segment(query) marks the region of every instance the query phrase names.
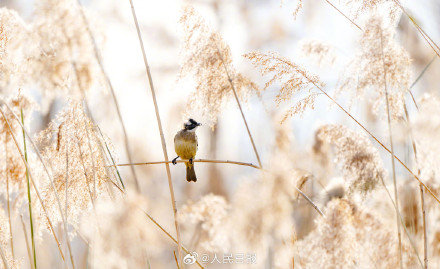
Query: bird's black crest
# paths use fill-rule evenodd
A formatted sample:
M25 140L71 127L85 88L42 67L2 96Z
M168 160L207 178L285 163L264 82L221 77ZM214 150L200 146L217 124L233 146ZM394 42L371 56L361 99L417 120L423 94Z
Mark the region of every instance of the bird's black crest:
M194 119L190 118L189 121L190 122L195 125L197 125L197 123Z

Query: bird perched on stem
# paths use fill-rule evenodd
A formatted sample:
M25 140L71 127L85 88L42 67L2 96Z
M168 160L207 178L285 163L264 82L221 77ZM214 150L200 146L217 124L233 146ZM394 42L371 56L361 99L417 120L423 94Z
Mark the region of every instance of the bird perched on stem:
M195 131L201 124L190 118L188 122L184 123L183 129L178 132L175 136L174 141L175 151L178 156L171 161L175 166L177 158L181 157L179 158L190 160L187 162L185 162L186 168L186 178L188 182L194 181L195 183L197 180L195 172L193 160L196 154L198 146L198 141L196 136Z

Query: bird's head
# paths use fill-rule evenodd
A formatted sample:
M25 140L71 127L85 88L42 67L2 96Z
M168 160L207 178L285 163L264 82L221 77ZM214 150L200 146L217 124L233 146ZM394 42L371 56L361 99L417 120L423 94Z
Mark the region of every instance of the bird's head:
M195 131L197 127L201 125L202 124L197 122L191 118L186 122L184 124L184 129L188 130L189 131Z

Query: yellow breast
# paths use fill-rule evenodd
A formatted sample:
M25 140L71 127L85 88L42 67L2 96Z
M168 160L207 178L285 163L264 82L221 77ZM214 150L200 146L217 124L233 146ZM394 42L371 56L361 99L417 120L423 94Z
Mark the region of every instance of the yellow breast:
M175 153L183 159L190 159L195 157L197 150L198 143L197 141L197 137L194 132L189 132L182 130L177 133L174 139Z

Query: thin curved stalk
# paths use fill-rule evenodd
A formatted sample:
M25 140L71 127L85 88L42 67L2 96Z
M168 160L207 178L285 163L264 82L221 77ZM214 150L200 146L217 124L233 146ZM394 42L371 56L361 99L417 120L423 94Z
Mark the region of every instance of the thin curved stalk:
M393 0L396 4L402 11L411 21L413 23L417 30L422 36L429 45L434 51L437 55L439 58L440 56L440 49L438 45L434 42L418 24L412 16L404 9L399 0Z
M333 4L328 0L324 0L338 12L342 15L348 20L355 26L360 30L363 31L361 27L359 26L351 19L340 10Z
M142 210L145 215L160 229L173 241L177 244L178 244L178 241L167 231L150 215L146 212ZM183 246L180 248L188 254L192 253L191 252ZM196 264L201 268L205 268L199 263L196 259Z
M115 168L117 175L124 190L125 190L125 186L116 164L114 159L108 146L105 140L101 130L99 127L100 126L96 126L101 136L107 151L111 159L113 165L111 166Z
M223 66L232 90L239 109L247 131L249 137L254 151L258 162L260 167L262 168L262 164L255 144L252 135L248 126L246 118L242 109L241 104L238 97L232 78L230 76L229 72L222 56L220 50L217 45L217 51Z
M322 212L307 195L298 188L295 186L296 191L302 195L312 206L321 216L324 216L323 212Z
M411 90L421 78L424 75L427 70L435 60L437 57L437 55L436 54L433 58L424 68L415 80L411 85L409 89L410 90L408 90L417 110L419 109L418 106L418 105Z
M153 101L157 120L158 127L160 134L161 141L164 158L166 163L165 164L168 181L169 188L173 210L174 215L174 219L177 236L178 245L179 263L183 261L183 257L181 249L181 244L180 231L179 224L177 218L177 210L175 197L174 192L168 160L168 155L160 117L159 110L157 103L155 91L151 74L141 34L135 10L132 0L129 0L131 8L133 18L139 40L144 62Z
M194 162L209 163L218 163L233 164L237 165L253 167L253 168L260 169L260 167L255 165L251 163L247 163L234 161L224 160L218 160L200 159L196 159L192 161ZM144 162L140 163L124 164L116 164L116 166L121 166L140 165L145 165L164 164L166 163L171 165L172 161L158 161L156 162ZM182 160L178 160L175 162L180 163L184 163L189 161L190 160L183 159ZM111 165L109 166L113 166L115 165Z

